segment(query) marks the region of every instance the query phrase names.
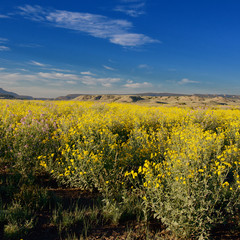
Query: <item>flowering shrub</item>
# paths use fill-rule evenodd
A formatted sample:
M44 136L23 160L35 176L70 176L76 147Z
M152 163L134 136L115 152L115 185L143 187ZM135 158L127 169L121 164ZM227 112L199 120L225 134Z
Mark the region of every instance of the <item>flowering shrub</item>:
M229 216L235 211L236 205L239 205L239 195L240 191L239 178L239 149L236 144L228 146L224 144L225 134L219 128L217 133L210 131L205 131L189 123L190 124L181 128L175 128L171 136L168 140L164 155L164 161L150 162L146 160L143 168L139 167L145 179L143 185L146 191L146 195L145 202L150 203L152 209L155 213L155 217L159 218L174 232L178 235L183 237L200 236L204 239L207 237L212 226L217 222L227 221Z
M147 209L154 213L154 217L159 219L177 236L186 237L207 238L212 227L221 222L227 221L239 212L240 172L240 112L237 110L172 108L164 107L149 107L126 104L97 104L89 102L59 101L17 101L1 100L0 105L0 158L10 167L23 174L30 175L37 171L44 171L49 173L61 184L90 190L97 189L107 199L115 199L123 205L127 196L137 195Z

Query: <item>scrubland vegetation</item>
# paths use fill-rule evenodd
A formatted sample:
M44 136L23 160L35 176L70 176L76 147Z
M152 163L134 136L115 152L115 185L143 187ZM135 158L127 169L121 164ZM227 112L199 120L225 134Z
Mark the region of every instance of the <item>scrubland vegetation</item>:
M119 226L124 223L138 224L139 235L135 236L130 224L127 233L123 239L213 239L218 229L228 227L228 234L237 237L240 227L239 212L240 208L240 111L236 109L213 109L165 107L150 107L116 103L103 103L68 101L22 101L0 100L0 234L5 239L77 239L94 239L94 231L106 225ZM149 227L152 221L156 224L154 236ZM164 228L165 234L161 233Z

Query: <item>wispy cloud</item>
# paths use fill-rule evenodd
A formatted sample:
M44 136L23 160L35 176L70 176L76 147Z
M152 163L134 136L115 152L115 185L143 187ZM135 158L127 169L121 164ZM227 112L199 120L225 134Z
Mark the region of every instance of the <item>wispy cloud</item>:
M59 10L53 10L45 9L39 6L35 6L25 5L26 6L19 7L20 13L22 16L33 21L48 23L53 25L56 27L70 29L86 33L94 37L100 38L107 39L112 43L120 45L126 47L140 46L148 43L159 42L159 41L147 36L143 34L129 32L132 27L133 27L131 22L126 20L116 19L112 19L102 15L92 14L90 13L74 12Z
M0 68L0 71L2 71L6 70L6 68Z
M0 51L9 51L11 49L9 47L2 45L0 45Z
M10 49L7 45L6 47L6 42L9 40L5 38L0 38L0 51L9 51Z
M32 60L28 62L31 66L32 65L39 67L44 70L49 71L59 72L70 73L74 71L67 69L56 68L54 67L49 64L44 63L33 60Z
M143 69L149 69L151 67L149 65L145 64L142 64L138 65L138 68Z
M152 84L148 82L138 83L134 83L134 82L130 80L131 81L126 82L128 83L124 85L124 87L131 88L147 88L152 87Z
M38 48L43 46L38 44L32 43L27 43L25 44L17 44L17 46L25 48Z
M192 83L200 83L200 82L187 79L188 78L185 78L180 81L178 83L181 85Z
M104 78L98 78L93 76L85 75L84 76L76 74L71 74L55 72L39 72L35 73L31 72L28 73L24 72L8 73L10 72L1 72L0 70L0 84L5 84L18 86L22 84L20 83L25 83L33 85L38 85L47 87L48 86L65 86L69 84L71 85L82 84L86 85L87 86L95 86L112 87L114 83L121 81L121 79L119 78L110 78L112 77Z
M105 65L103 65L104 68L108 70L114 71L117 70L113 68Z
M25 82L37 82L38 78L35 74L28 74L16 73L0 72L0 84L15 85L24 81Z
M0 14L0 18L11 18L7 15L6 15Z
M145 2L143 1L135 1L134 0L134 4L130 4L129 6L129 4L121 5L116 6L115 11L121 12L128 15L132 17L137 17L141 15L145 14L144 8L145 4ZM126 1L128 2L124 2L127 3L133 3L132 1Z
M66 81L66 83L70 84L74 84L74 85L78 83L75 81Z
M142 0L121 0L121 2L126 3L131 3L142 2Z
M32 60L31 62L30 60L30 64L33 65L41 67L47 67L48 65L35 61Z
M84 76L80 78L80 79L83 84L90 85L98 85L100 84L101 86L108 87L112 87L113 83L119 82L122 79L118 78L97 78L90 76Z
M151 43L158 42L160 43L160 41L155 40L143 34L127 33L123 33L125 34L115 34L110 40L110 42L124 46L128 46L131 47L143 45L147 43Z
M39 72L38 75L43 78L49 79L62 80L79 80L79 77L77 75L73 74L58 73L54 72Z
M98 78L98 80L101 84L102 86L107 87L112 87L112 84L115 83L119 82L121 79L119 78Z
M82 75L87 75L93 76L97 75L89 71L84 71L86 72L81 72Z
M74 71L66 69L52 68L43 68L46 69L58 72L72 72Z
M8 40L9 39L0 37L0 43L7 42Z

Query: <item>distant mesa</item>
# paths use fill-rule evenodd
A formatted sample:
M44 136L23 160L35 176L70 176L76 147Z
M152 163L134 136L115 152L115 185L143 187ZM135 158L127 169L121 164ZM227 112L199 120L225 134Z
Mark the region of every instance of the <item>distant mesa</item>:
M105 94L107 95L81 95L73 99L73 100L82 101L91 101L108 102L124 102L129 103L134 102L143 101L146 99L138 95L111 95ZM69 98L69 95L66 97Z
M60 96L54 99L57 100L71 100L78 97L79 96L83 95L81 94L71 94L64 96Z
M211 106L213 107L218 105L227 108L231 106L240 106L240 95L213 94L188 94L166 93L155 93L147 92L149 93L126 94L69 94L65 96L60 96L56 98L35 98L28 96L19 95L16 93L4 90L5 89L0 88L0 99L9 99L44 100L63 100L86 101L109 103L113 102L120 103L130 103L143 104L156 105L177 106L202 107Z
M171 106L182 107L186 106L196 108L201 107L205 108L205 107L209 106L213 107L220 106L228 108L232 106L240 106L240 95L206 94L196 94L190 95L186 94L164 93L140 93L138 94L129 94L131 95L123 94L96 94L98 95L92 94L72 94L65 96L58 97L56 100L64 100L85 101L89 101L103 103L110 103L114 102L119 103L128 103L145 104L153 106L158 106L162 105Z
M110 100L114 101L118 101L119 99L124 98L126 102L136 102L144 99L143 97L165 96L191 96L189 95L184 94L166 93L139 93L135 94L91 94L69 94L65 96L60 96L54 99L57 100L80 100L84 101L89 100L93 101L94 100L108 101Z
M31 100L34 98L30 96L28 96L18 95L17 93L6 91L4 89L0 88L0 99L24 99Z
M4 90L5 89L0 88L0 94L2 95L6 95L15 97L19 96L19 95L13 92L9 92Z
M160 104L165 104L170 101L171 102L190 102L194 103L201 102L209 103L209 102L214 100L215 104L226 105L223 103L228 103L229 101L234 102L234 99L240 99L240 95L228 95L218 94L220 95L212 94L195 94L191 95L187 94L165 93L140 93L136 94L82 94L71 94L64 96L57 97L55 100L66 100L89 101L112 102L146 102L153 101Z

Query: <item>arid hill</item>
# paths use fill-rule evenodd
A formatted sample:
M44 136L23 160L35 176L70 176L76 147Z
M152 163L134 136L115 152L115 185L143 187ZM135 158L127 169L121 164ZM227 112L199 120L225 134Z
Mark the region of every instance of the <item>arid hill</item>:
M0 99L26 99L30 100L34 98L30 96L17 95L19 94L16 93L7 91L1 88L0 89Z
M209 107L207 106L215 107L219 106L230 107L234 106L235 107L240 107L240 96L226 97L222 96L210 95L203 96L205 95L194 95L160 96L156 96L134 95L80 95L72 100L83 101L88 101L105 102L109 103L113 102L124 103L129 103L144 104L156 106L158 105L173 106L178 106L201 107Z

